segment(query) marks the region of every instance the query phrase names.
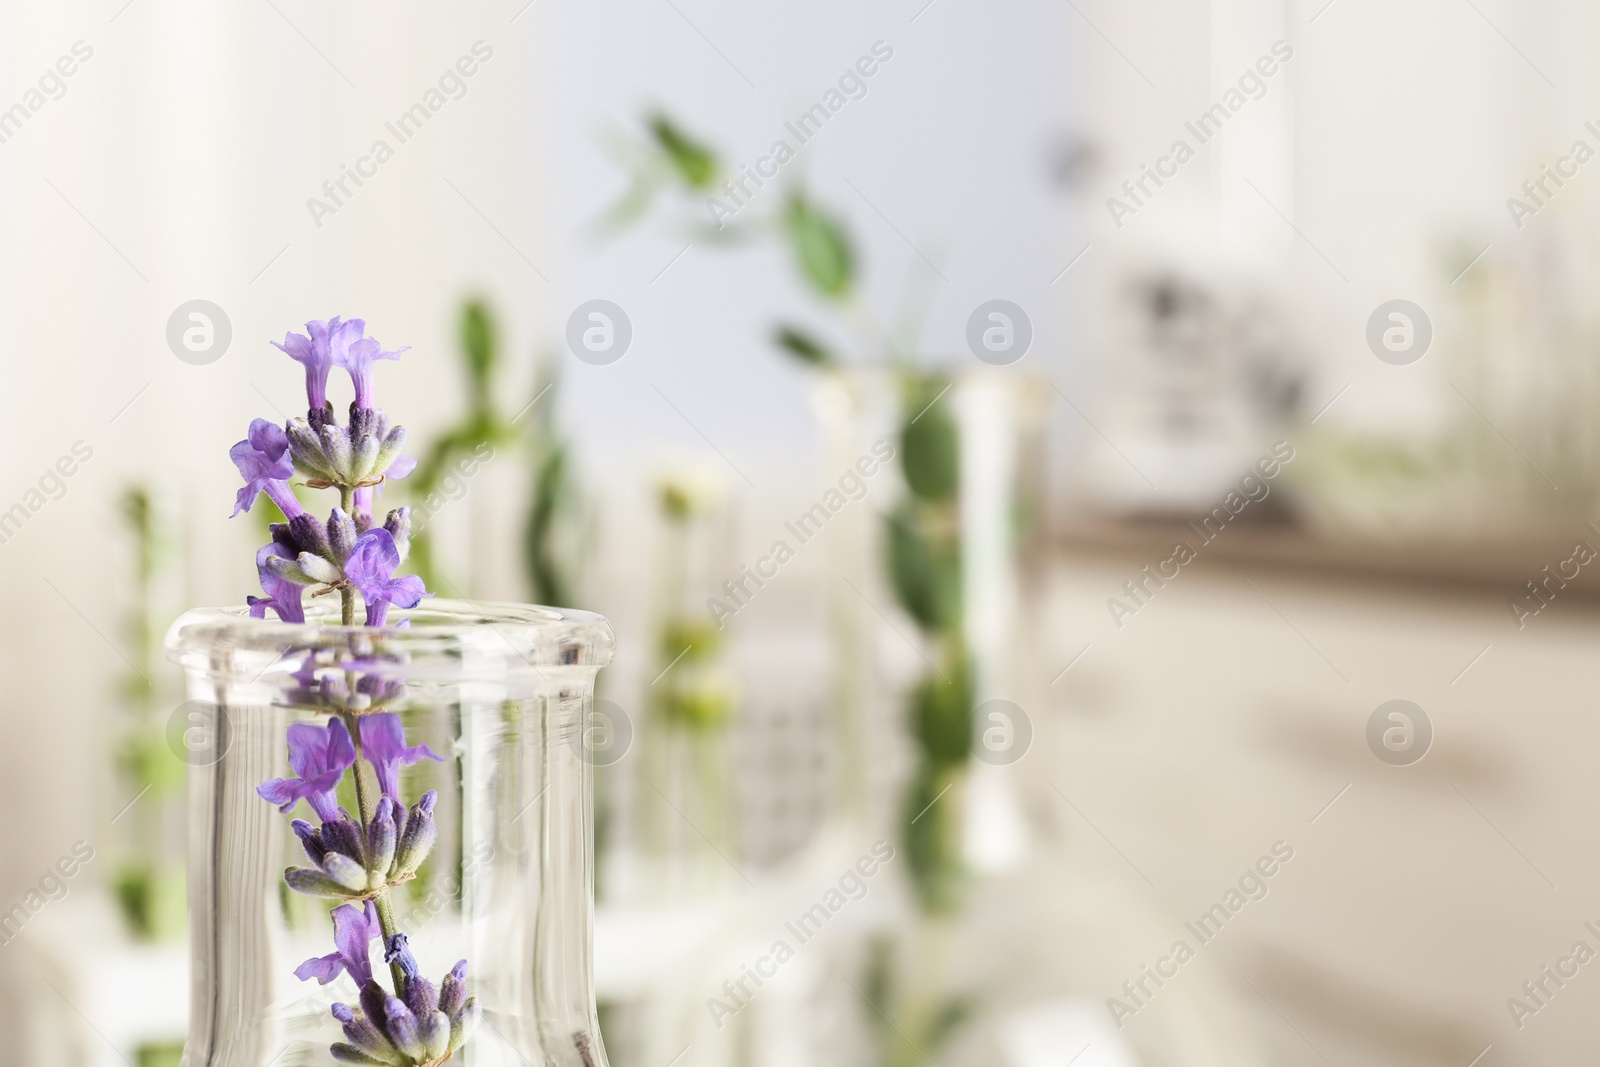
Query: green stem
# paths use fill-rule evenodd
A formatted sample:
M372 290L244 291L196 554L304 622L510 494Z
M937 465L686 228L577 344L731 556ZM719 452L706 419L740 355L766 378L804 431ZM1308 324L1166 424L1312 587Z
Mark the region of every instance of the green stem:
M369 791L365 775L362 771L362 753L358 716L353 712L342 710L341 715L351 736L356 755L356 761L352 769L363 841L370 840L367 830L375 811L375 803ZM386 951L390 940L397 931L389 891L387 887L377 891L373 898ZM396 997L404 998L406 985L405 973L397 961L389 964Z

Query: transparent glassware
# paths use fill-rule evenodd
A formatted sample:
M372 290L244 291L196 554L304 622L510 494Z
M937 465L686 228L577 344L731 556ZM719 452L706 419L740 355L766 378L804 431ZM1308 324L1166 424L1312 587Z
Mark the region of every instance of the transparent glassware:
M337 604L311 607L306 625L249 618L243 609L191 610L172 627L166 646L187 680L184 747L189 763L189 889L192 971L186 1067L255 1067L332 1064L329 1044L344 1039L329 1006L358 1001L348 974L326 987L294 977L299 963L334 951L329 901L287 890L285 865L307 863L287 818L256 794L259 783L290 775L285 734L290 725L387 710L399 714L409 745L425 744L445 758L402 768L401 794L410 803L427 789L437 790L437 844L414 878L390 889L396 925L406 934L423 975L437 984L458 960L468 960L467 990L483 1008L483 1023L449 1061L469 1067L603 1067L607 1062L597 1025L592 972L591 718L596 674L612 658L613 634L607 620L595 614L527 606L426 599L416 610L392 613L389 628L337 626ZM314 673L344 678L357 696L337 698L343 710L330 710L327 689L307 690ZM358 810L347 783L337 796L342 806ZM373 971L386 981L379 945Z

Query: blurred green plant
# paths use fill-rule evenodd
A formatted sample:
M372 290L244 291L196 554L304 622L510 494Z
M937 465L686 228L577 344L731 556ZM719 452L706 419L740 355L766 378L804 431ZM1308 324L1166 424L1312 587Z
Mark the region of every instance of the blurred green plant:
M718 492L681 472L664 476L656 487L656 502L661 522L654 575L657 585L653 619L656 674L647 691L649 715L643 745L643 777L653 788L642 792L640 814L646 848L664 865L665 881L672 886L700 885L725 872L725 854L736 848L737 821L728 731L738 709L725 664L723 634L714 622L694 608L689 583L689 573L719 547L709 541L720 507ZM710 849L680 833L686 817ZM658 792L672 807L656 803Z
M183 1044L181 1042L170 1044L147 1044L139 1046L135 1053L136 1067L181 1067L183 1056Z
M899 331L885 330L863 304L857 244L840 216L820 205L798 182L763 212L748 203L713 227L695 218L724 170L713 149L658 112L645 119L643 136L613 145L631 179L626 195L604 218L603 229L614 230L643 218L663 192L675 194L678 218L693 238L724 245L768 241L784 248L801 282L834 320L827 330L786 321L775 324L771 341L781 353L819 374L844 373L850 366L885 361L893 369L900 391L899 458L908 495L884 520L883 548L890 587L932 651L932 667L907 695L906 716L916 761L901 804L900 833L916 898L929 919L949 918L959 909L967 876L961 853L961 796L972 745L972 677L964 638L961 584L959 429L945 399L952 383L950 376L918 367L914 359L921 301L911 300L902 311ZM867 998L875 1005L888 1005L921 1038L914 1047L886 1016L880 1047L886 1064L910 1063L949 1038L972 1011L970 1001L952 998L925 1008L892 990L888 950L873 962L867 982L883 984L882 996ZM850 345L837 344L834 337L850 337Z
M416 528L411 547L411 563L430 588L442 588L445 580L435 556L430 519L448 500L440 493L447 480L460 474L464 463L472 469L503 451L521 452L532 475L530 506L522 528L520 552L524 573L536 603L573 607L573 560L561 544L561 526L577 505L576 487L571 477L569 448L555 427L553 391L556 382L547 362L538 378L544 383L530 403L508 417L496 403L497 379L501 366L499 329L487 303L473 298L463 303L458 322L458 338L467 387L467 408L460 418L430 443L408 483Z
M923 808L917 801L962 777L970 747L971 687L962 632L960 536L957 510L960 484L959 430L945 400L951 382L948 376L917 367L910 356L916 346L904 337L898 344L872 322L861 301L857 245L843 220L795 184L763 214L748 204L735 219L724 219L719 229L747 240L768 239L786 248L801 282L838 321L831 333L854 333L860 356L845 360L816 328L785 322L775 324L772 339L778 350L802 365L822 373L840 373L852 365L886 357L895 370L902 396L898 452L908 496L885 520L883 544L887 571L896 597L936 651L934 668L910 693L907 715L919 757L906 798L902 838L912 855L913 883L926 910L943 913L957 907L962 873L957 840L960 820L931 816L911 822ZM642 135L620 152L632 176L627 194L605 217L612 222L639 220L665 191L676 194L680 216L693 212L724 171L713 148L658 111L645 119ZM927 731L935 717L939 722L937 739Z
M166 677L160 657L160 641L170 620L164 617L158 587L176 555L171 532L150 488L135 484L124 489L119 499L119 515L131 552L129 596L121 627L129 668L115 684L122 715L114 751L121 791L139 800L139 807L122 824L111 877L114 893L130 931L138 938L151 939L180 935L186 922L184 865L181 843L169 839L177 821L171 817L183 792L185 764L167 743L162 697L171 695L157 680Z

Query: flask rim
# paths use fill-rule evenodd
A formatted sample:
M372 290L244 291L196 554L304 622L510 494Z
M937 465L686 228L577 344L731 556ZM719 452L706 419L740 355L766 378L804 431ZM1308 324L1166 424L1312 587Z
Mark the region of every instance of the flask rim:
M187 611L169 629L165 643L167 658L186 667L214 673L261 676L263 655L269 662L303 660L306 654L329 653L361 659L363 671L411 678L420 675L466 677L574 667L597 669L610 662L614 649L614 632L604 616L586 611L525 604L428 598L412 609L392 610L386 627L346 626L339 621L339 604L330 598L330 603L308 605L304 624L252 617L245 606L202 608Z

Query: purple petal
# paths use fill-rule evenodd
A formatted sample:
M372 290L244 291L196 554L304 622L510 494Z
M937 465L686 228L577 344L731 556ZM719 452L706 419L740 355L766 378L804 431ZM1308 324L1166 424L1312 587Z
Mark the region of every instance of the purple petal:
M368 337L356 337L346 341L342 350L334 349L335 364L355 376L367 372L374 362L382 360L397 360L402 353L409 350L409 345L396 350L383 350L377 339ZM361 323L361 320L352 320L352 323Z
M290 764L303 779L323 778L330 774L340 775L355 762L354 746L342 719L332 718L325 728L307 724L293 724L287 730Z
M376 338L361 338L347 344L342 353L336 350L334 357L337 365L349 372L355 391L355 407L362 409L371 409L372 377L372 364L379 360L395 360L410 346L390 351L383 350Z
M421 577L416 575L409 575L389 583L386 596L395 606L405 609L414 608L423 597L434 595L427 591Z
M399 761L405 749L405 742L403 726L398 715L390 712L360 716L359 729L364 757L371 763Z
M250 510L257 495L274 482L283 482L294 475L293 461L288 453L287 436L282 428L264 419L256 419L251 423L246 439L235 443L230 450L230 456L245 482L245 486L238 493L233 514Z
M308 404L314 412L322 409L326 403L326 386L329 373L335 365L341 365L348 347L364 333L365 321L358 319L343 321L337 316L325 321L311 321L306 324L307 334L286 333L283 343L271 342L305 367Z
M371 980L370 943L381 932L374 902L367 900L363 909L349 903L336 908L332 914L335 930L335 944L344 966L358 983Z
M297 967L294 973L297 978L304 981L314 977L324 986L337 979L345 969L340 954L336 952L326 956L307 960Z
M253 482L248 482L237 491L234 508L229 518L239 515L241 511L248 512L252 506L260 491L260 486Z
M367 603L365 611L365 625L369 628L384 628L387 624L387 615L389 607L389 601L382 599L376 599Z
M301 798L300 793L296 787L297 780L280 778L271 780L258 786L257 792L262 798L279 807L280 812L287 814Z
M247 440L256 451L267 457L275 463L281 462L284 458L288 448L287 434L282 427L268 420L259 418L252 421L247 434Z
M329 321L329 328L327 332L327 350L332 365L343 367L349 355L350 348L363 339L365 328L365 320L357 318L341 321L336 318Z
M415 470L419 463L415 456L401 455L393 460L386 472L386 479L403 479Z
M339 818L334 792L345 770L354 764L354 747L342 720L332 719L325 728L307 724L293 724L287 730L290 765L299 777L294 779L275 779L258 787L258 794L287 813L299 799L307 799L325 822Z
M392 574L400 561L399 553L392 536L387 530L377 527L368 530L359 536L345 565L346 578L359 589L365 599L388 599L384 594Z
M442 762L444 757L432 751L427 744L423 743L405 750L402 760L407 765L412 765L426 758Z

